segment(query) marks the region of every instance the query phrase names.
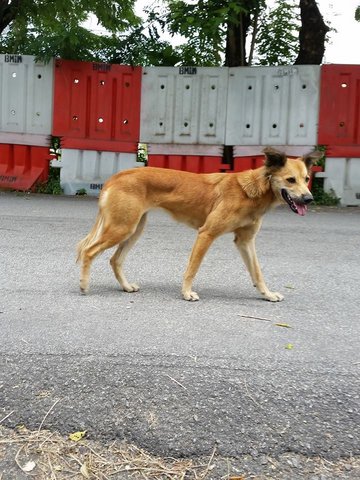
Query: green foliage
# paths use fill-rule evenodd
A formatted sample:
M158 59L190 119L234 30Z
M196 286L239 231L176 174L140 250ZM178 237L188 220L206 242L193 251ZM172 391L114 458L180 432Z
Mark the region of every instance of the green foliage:
M59 195L63 193L63 191L60 185L60 169L58 168L50 167L49 173L49 177L47 181L36 186L36 192L39 193L50 194L55 195Z
M359 22L360 22L360 5L358 5L357 9L356 7L355 16L355 20Z
M181 35L186 38L186 42L180 45L177 49L182 59L182 64L205 66L218 66L222 62L220 53L223 49L225 30L226 17L229 7L225 1L207 0L203 0L191 4L185 1L169 0L168 5L169 10L166 18L166 22L169 30L172 35Z
M84 188L82 188L78 190L77 189L76 194L78 196L83 196L87 195L87 190Z
M325 169L326 153L326 145L317 145L316 148L316 150L322 152L322 156L315 164L316 166L320 166L324 169Z
M277 0L274 8L266 10L266 0L148 0L152 5L144 9L147 18L143 21L134 14L134 0L14 0L9 4L18 5L14 19L0 37L0 53L31 54L44 61L57 56L66 59L142 65L167 66L181 65L219 66L224 63L227 33L236 30L236 36L227 43L237 56L242 26L247 38L248 63L255 56L255 64L264 65L292 64L297 55L299 26L298 0ZM99 30L103 29L103 33L95 33L86 28L86 21L90 18L98 18ZM162 39L164 33L187 39L175 47L169 42ZM360 4L355 13L355 18L360 20ZM256 49L253 55L254 40ZM0 29L2 24L0 11Z
M60 25L59 28L48 32L46 36L40 36L31 29L22 35L17 36L17 32L12 31L0 42L0 51L20 53L26 55L34 55L41 60L47 61L54 57L59 57L67 59L96 60L100 61L95 53L99 48L99 37L87 30L81 27L77 27L75 31L70 31Z
M145 163L143 164L146 166L148 162L148 157L147 144L141 143L138 144L137 158L137 162Z
M298 2L294 0L277 0L274 8L263 12L260 19L260 23L259 32L256 38L256 59L255 63L259 65L288 65L294 63L298 52L298 36L300 25Z
M190 3L184 0L167 0L167 4L168 10L165 16L167 27L171 35L182 35L187 40L175 49L180 56L182 65L215 66L219 66L223 64L227 31L230 24L238 25L241 13L248 13L253 14L261 6L263 6L263 0L200 0Z
M312 192L314 199L316 205L333 206L339 205L340 200L332 190L330 193L324 191L324 179L320 178L314 177L312 185Z
M97 17L101 27L106 28L110 33L123 32L140 24L140 19L134 15L133 8L134 0L23 0L20 4L18 13L15 18L0 39L0 53L9 52L23 54L31 54L42 60L47 60L55 56L60 56L67 59L100 60L104 37L89 31L82 24L88 19L91 14Z
M163 66L172 66L180 61L180 56L169 42L160 40L160 37L149 36L144 34L141 28L131 30L127 35L114 35L110 37L103 37L101 47L97 51L98 61L102 61L112 63L120 63L134 65Z
M35 55L37 59L47 61L53 57L60 57L66 59L142 65L174 65L181 60L180 55L169 42L160 39L165 27L165 20L155 7L149 10L147 20L143 23L133 14L133 5L136 0L93 0L87 1L67 0L63 1L37 0L33 2L24 0L19 13L0 39L0 53L13 53ZM103 33L98 34L85 28L86 22L90 15L97 16L100 28L106 29Z
M312 192L314 199L316 205L333 206L339 205L340 201L333 191L329 192L324 191L324 179L314 176L312 184ZM316 162L316 166L321 166L325 170L326 156L326 145L317 145L316 149L322 152L323 156Z

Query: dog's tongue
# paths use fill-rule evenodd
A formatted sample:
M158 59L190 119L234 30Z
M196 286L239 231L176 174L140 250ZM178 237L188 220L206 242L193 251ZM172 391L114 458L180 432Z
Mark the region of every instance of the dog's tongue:
M307 206L303 204L300 204L296 203L297 211L297 212L300 216L304 216L306 214L307 210Z

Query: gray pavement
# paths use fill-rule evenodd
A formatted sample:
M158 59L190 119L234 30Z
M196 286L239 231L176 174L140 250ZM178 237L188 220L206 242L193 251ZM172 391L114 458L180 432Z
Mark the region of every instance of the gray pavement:
M229 235L217 240L207 255L194 284L202 300L188 304L180 296L181 278L196 233L160 212L151 214L145 233L128 258L125 267L129 280L140 283L140 292L129 294L119 291L108 262L110 251L93 263L89 295L81 296L78 291L79 269L75 262L75 244L88 233L97 212L96 199L0 193L0 347L1 361L0 418L13 412L3 424L12 427L22 422L30 428L37 428L47 412L59 400L45 420L44 427L65 433L86 429L92 438L98 440L126 439L156 454L178 456L209 456L216 444L218 455L235 457L248 454L254 457L292 452L308 455L321 455L329 459L360 454L360 362L359 343L360 209L312 208L306 217L300 218L286 208L279 208L266 217L257 241L258 254L269 287L286 295L284 302L273 304L259 299ZM280 327L275 323L287 323L291 328Z

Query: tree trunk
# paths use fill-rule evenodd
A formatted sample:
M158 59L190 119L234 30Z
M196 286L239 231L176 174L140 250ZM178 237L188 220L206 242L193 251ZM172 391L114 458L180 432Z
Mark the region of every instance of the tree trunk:
M4 31L7 26L14 20L18 12L20 4L21 4L21 0L0 0L0 35Z
M236 23L232 22L228 22L226 43L225 60L225 66L231 67L240 66L247 66L246 53L246 37L247 31L250 26L251 22L249 13L243 11L238 14L238 20Z
M325 23L317 5L316 0L300 0L301 20L301 26L299 34L299 40L300 46L298 56L294 64L306 65L305 64L321 65L325 50L325 39L329 28Z

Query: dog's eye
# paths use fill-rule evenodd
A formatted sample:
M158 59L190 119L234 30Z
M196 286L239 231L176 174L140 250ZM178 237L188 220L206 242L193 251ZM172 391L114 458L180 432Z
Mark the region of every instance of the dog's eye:
M305 179L305 180L307 184L310 180L310 178L308 175Z
M296 179L293 177L289 177L291 178L287 178L287 182L290 183L294 184L295 182L296 184Z

